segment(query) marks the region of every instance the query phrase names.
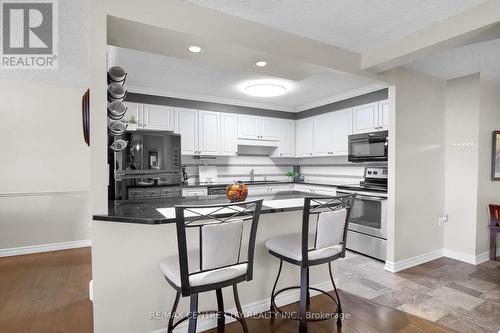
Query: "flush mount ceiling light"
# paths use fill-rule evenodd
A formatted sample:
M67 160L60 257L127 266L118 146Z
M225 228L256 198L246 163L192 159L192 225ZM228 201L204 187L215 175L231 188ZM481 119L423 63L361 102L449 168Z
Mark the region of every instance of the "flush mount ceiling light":
M245 93L251 96L258 97L273 97L283 95L288 90L285 86L273 83L259 83L255 84L249 85L244 88Z
M192 45L187 48L188 51L192 53L202 53L203 51L204 50L200 47L195 45Z
M261 68L264 67L266 67L268 63L265 61L261 60L256 62L255 61L254 66Z

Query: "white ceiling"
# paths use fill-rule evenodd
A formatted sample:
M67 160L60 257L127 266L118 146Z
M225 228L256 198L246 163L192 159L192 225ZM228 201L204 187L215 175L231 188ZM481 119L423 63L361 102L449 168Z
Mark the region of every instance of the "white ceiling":
M417 70L425 72L431 75L446 79L454 78L478 72L488 73L500 80L500 39L496 39L490 41L468 45L443 52L412 63L407 66Z
M291 86L290 91L281 96L262 98L249 96L243 93L239 87L242 83L250 80L273 79L272 77L251 72L236 71L186 59L182 59L149 53L123 48L116 48L115 63L128 71L127 84L130 91L147 93L147 92L182 98L211 101L232 104L274 109L294 112L303 110L304 108L317 106L355 95L383 88L383 86L357 77L325 70L298 81L280 79Z
M361 53L384 44L398 40L433 23L465 11L488 0L250 0L185 0L198 5L209 8L234 16L263 24L275 28Z

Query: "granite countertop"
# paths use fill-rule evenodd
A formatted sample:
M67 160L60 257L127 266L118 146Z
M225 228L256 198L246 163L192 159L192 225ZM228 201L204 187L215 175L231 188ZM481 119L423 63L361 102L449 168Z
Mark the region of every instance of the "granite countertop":
M197 181L196 181L189 184L184 184L180 186L184 188L195 187L215 187L226 186L230 184L233 184L235 182L221 182L201 183ZM269 185L290 184L295 184L294 182L286 181L275 181L269 180L271 181L257 181L253 182L249 181L242 181L247 185L252 185L256 186L265 185Z
M116 222L146 224L156 224L175 223L175 218L168 218L158 212L157 208L170 208L176 205L203 205L229 203L225 195L212 195L210 196L169 198L161 199L130 200L118 201L110 201L108 207L108 214L94 215L92 220ZM308 193L292 191L286 191L272 194L248 196L247 201L262 199L266 201L274 200L299 199L312 196ZM302 206L294 204L293 200L289 200L291 204L284 207L277 208L278 205L267 206L263 204L261 214L272 213L296 210L303 210Z

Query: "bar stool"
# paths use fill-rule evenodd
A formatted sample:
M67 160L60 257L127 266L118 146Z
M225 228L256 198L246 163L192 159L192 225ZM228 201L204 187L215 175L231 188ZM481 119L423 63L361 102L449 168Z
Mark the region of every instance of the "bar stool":
M188 333L196 333L197 317L201 314L218 314L217 327L223 329L225 322L225 314L239 321L245 333L249 333L239 299L237 287L238 283L252 280L253 274L253 263L256 233L262 205L262 200L237 203L210 205L184 205L175 207L178 248L178 254L164 259L160 263L160 268L166 280L176 291L176 295L168 323L168 332L171 333L175 327L189 318ZM216 290L218 310L198 312L198 293ZM222 288L232 286L238 316L224 311ZM174 316L181 296L190 297L190 314L174 322Z
M307 321L316 321L330 318L323 318L307 319L307 314L309 310L310 296L310 290L314 290L322 293L329 297L336 305L337 325L342 326L342 310L340 300L332 273L331 262L339 258L345 258L346 240L349 217L355 194L332 197L309 197L304 199L304 204L301 233L283 235L267 240L265 244L270 254L280 259L279 270L271 294L271 304L270 309L273 314L277 311L282 314L284 312L275 303L276 296L285 291L292 289L300 289L300 313L299 318L291 318L300 320L299 333L307 333ZM337 299L324 291L309 286L309 267L316 265L325 264L329 265L329 274ZM276 289L284 261L301 267L300 286L287 287L276 292ZM310 232L310 216L316 216L316 223L314 232Z

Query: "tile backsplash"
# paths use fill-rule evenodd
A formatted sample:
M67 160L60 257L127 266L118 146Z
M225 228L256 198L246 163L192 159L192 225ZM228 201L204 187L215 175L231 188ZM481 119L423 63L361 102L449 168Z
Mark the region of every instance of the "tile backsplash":
M293 171L293 166L297 164L301 166L301 172L304 176L306 182L325 184L355 184L360 182L363 178L365 166L386 166L386 163L373 163L369 164L351 163L347 162L347 157L322 157L302 159L288 158L290 159L278 158L272 158L265 156L246 156L224 157L217 157L213 159L203 160L195 159L190 156L182 156L182 164L186 166L186 171L192 181L198 181L198 166L203 165L216 166L218 175L217 182L231 182L239 180L246 181L250 180L250 171L254 168L255 176L255 180L259 181L264 180L288 181L287 172Z

